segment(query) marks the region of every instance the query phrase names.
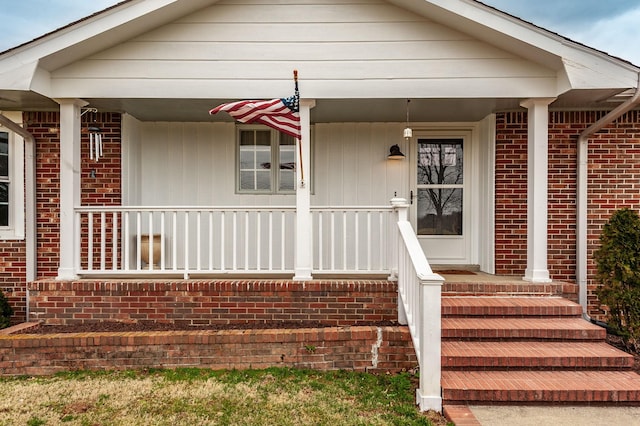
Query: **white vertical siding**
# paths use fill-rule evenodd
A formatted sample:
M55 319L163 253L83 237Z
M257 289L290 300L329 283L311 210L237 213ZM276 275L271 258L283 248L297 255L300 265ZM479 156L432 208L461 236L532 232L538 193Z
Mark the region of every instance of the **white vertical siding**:
M130 205L223 206L235 205L258 206L295 205L295 195L253 195L236 193L236 166L235 125L231 123L141 123L133 119L127 119L124 128L123 154L124 198ZM312 205L386 205L394 195L407 196L408 160L400 161L387 160L390 145L398 142L408 155L402 136L402 123L340 123L315 125L312 168L313 180Z
M338 124L319 124L315 126L315 187L313 205L387 205L396 192L398 196L407 196L408 166L408 158L401 161L387 160L390 146L396 143L400 145L404 153L409 154L403 146L402 131L404 125L396 123L342 123Z
M124 114L122 120L122 156L121 160L122 166L122 201L123 205L133 206L140 205L141 201L140 185L141 175L141 122L130 115Z

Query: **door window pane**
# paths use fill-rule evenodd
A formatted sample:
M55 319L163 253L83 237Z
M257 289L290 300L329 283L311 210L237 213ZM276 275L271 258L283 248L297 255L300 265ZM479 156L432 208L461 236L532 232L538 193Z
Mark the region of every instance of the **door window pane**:
M462 235L462 220L463 192L462 188L431 188L427 189L418 189L418 235Z
M462 140L430 140L428 141L419 141L418 148L418 185L445 184L463 184L463 165L462 144Z

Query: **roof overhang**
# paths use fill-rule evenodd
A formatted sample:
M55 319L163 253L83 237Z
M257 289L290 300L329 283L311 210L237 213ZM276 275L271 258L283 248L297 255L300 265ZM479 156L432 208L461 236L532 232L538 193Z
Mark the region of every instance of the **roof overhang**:
M171 98L156 97L153 89L130 96L112 96L108 86L91 93L75 93L70 87L67 93L52 93L50 72L125 41L217 2L213 0L128 0L104 11L21 46L0 54L0 110L56 110L59 106L51 99L59 97L79 97L102 110L126 112L144 121L210 121L207 111L213 106L229 100L239 92L220 93L218 98L228 95L229 99L213 99L176 89ZM545 89L544 97L558 97L551 108L592 109L609 109L615 106L608 101L620 93L637 86L639 68L627 62L572 41L472 0L387 0L393 4L466 33L471 36L556 71L558 85ZM519 108L521 97L469 92L461 96L447 96L447 91L441 87L434 87L413 96L415 121L473 121L494 112ZM391 85L387 95L368 98L342 89L334 93L323 94L321 89L311 88L317 103L311 116L316 122L341 121L402 121L405 97L396 95ZM276 89L288 88L291 82L276 82Z

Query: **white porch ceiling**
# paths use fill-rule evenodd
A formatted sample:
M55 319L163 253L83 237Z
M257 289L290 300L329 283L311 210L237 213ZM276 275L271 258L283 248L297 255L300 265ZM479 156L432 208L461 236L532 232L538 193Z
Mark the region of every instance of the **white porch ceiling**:
M85 98L89 105L101 111L127 113L141 121L195 122L220 121L232 121L228 114L209 115L207 111L220 104L238 99L97 99ZM406 118L406 98L394 99L317 99L311 115L312 123L345 122L404 122ZM411 99L410 108L410 122L445 122L478 121L492 113L519 109L522 99L484 99L470 98L460 99L451 98L447 99ZM570 92L561 96L551 105L551 109L613 109L620 100L615 97L619 90L586 90ZM58 105L50 99L32 92L4 91L0 93L0 111L23 110L58 110Z

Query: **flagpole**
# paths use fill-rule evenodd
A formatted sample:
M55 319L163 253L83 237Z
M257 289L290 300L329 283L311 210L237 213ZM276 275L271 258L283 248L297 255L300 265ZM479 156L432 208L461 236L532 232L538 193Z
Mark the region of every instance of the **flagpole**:
M297 143L299 151L299 163L301 179L300 188L304 188L305 184L304 179L304 172L302 156L302 143L301 138L297 138ZM297 99L298 109L298 113L299 111L300 101L299 97L298 78L298 71L294 69L293 73L295 86L295 95Z

